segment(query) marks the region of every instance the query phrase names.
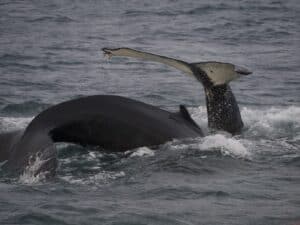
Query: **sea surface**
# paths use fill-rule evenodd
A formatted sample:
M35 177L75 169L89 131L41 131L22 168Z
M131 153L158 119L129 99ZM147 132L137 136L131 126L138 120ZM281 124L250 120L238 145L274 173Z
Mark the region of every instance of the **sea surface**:
M24 224L87 225L91 224L116 225L190 225L194 224L217 225L251 224L256 225L300 225L300 2L296 0L242 0L214 1L210 0L192 1L161 0L143 1L90 0L86 1L56 0L47 1L29 0L0 0L0 132L23 128L40 112L48 107L66 100L97 94L121 95L145 102L175 112L180 104L185 104L195 120L202 128L207 136L191 140L174 140L154 149L143 147L118 154L99 152L97 148L86 148L65 143L57 144L59 165L55 179L47 180L25 173L18 177L8 178L0 171L0 224ZM198 81L162 64L126 58L105 59L101 51L103 47L128 47L172 57L191 62L197 62L210 60L229 62L249 68L254 74L232 82L231 86L238 101L245 126L241 135L232 136L223 132L210 133L207 127L207 117L203 87Z

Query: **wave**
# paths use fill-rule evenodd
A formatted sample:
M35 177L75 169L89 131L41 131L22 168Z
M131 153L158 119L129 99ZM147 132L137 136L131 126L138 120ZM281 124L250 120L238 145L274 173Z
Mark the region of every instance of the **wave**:
M39 70L54 71L55 69L51 67L50 66L45 64L37 65L32 65L25 63L9 62L0 62L0 65L3 67L20 68L20 69L29 70Z
M29 22L33 23L38 22L52 22L65 23L74 22L76 21L71 18L66 16L44 16L40 17L26 21Z
M40 159L40 158L37 154L34 161L30 162L30 164L26 167L24 171L20 176L18 182L24 184L29 184L29 185L42 183L42 182L46 180L48 173L47 171L41 172L39 172L36 176L36 172L40 170L41 166L47 161Z
M0 132L4 132L16 130L25 128L28 124L32 121L33 117L0 117Z
M82 65L85 63L78 61L54 61L56 62L52 62L51 64L56 65L64 65L68 66L77 65Z
M206 150L219 148L222 154L225 156L229 155L235 157L249 159L251 158L251 153L247 147L247 145L251 145L245 140L239 140L233 137L228 137L224 135L220 134L214 134L216 135L205 136L199 144L199 148L201 149L205 149Z
M17 61L34 60L38 59L36 58L38 57L28 55L20 54L8 54L6 53L0 56L0 60L3 62L4 61L9 61L13 62Z
M289 106L287 107L276 107L257 109L246 107L241 107L241 115L243 119L245 127L244 133L245 133L247 137L251 136L255 137L259 136L264 137L274 137L278 136L282 137L281 135L285 134L285 136L293 138L300 134L300 107L296 106ZM208 134L207 121L207 112L205 106L201 106L189 109L193 118L200 126L203 129L204 133Z
M286 108L282 108L272 107L268 109L250 109L244 106L241 113L245 124L246 130L245 135L247 136L263 138L269 139L280 138L285 138L292 139L300 133L300 107L294 106L290 106Z
M207 13L216 11L232 9L232 6L228 5L224 3L220 3L222 4L216 4L218 5L212 4L204 4L203 6L192 9L188 11L184 12L184 14L191 15L203 15L203 13Z
M224 132L225 133L219 133L211 135L208 135L202 138L199 138L187 140L176 140L169 142L164 145L163 149L181 151L189 151L192 149L197 152L202 153L200 157L204 159L209 155L213 155L230 156L234 158L238 158L250 160L252 155L251 150L251 142L245 139L241 139L238 137L233 137L229 134Z
M137 195L143 198L166 199L166 200L191 199L195 199L206 198L210 197L225 198L230 197L229 193L224 191L204 190L199 190L192 187L184 186L186 187L173 187L165 186L167 187L162 187L143 191Z
M164 144L155 149L147 147L142 147L128 151L124 153L110 153L104 152L97 148L83 147L70 144L58 144L58 154L60 165L58 171L58 177L64 182L75 184L94 185L102 185L123 177L127 176L126 168L139 167L133 164L146 163L154 164L157 168L157 162L161 166L172 171L175 167L180 170L199 173L199 169L184 165L180 167L181 158L186 155L203 160L209 160L210 158L229 157L234 160L237 159L255 161L262 156L266 159L274 160L273 156L275 156L277 161L292 166L299 167L300 123L300 107L294 106L284 107L276 107L260 109L255 109L247 107L242 107L241 112L245 125L245 130L241 135L233 136L225 132L220 132L210 135L207 125L206 107L203 106L189 109L193 117L206 133L206 137L181 140L174 140ZM34 118L30 117L0 117L1 132L24 128ZM33 176L32 170L40 163L36 162L21 175L19 179L19 183L30 184L35 184L43 181L44 176L38 177ZM164 165L164 160L168 161Z
M125 172L123 171L117 172L105 171L101 171L94 175L90 175L82 177L74 176L70 175L60 176L60 179L66 182L71 184L86 185L103 185L108 183L112 181L125 176Z
M126 154L130 154L130 157L138 157L153 156L155 155L155 152L151 149L147 147L139 147L141 148L137 148L135 151L131 152L131 151L126 152Z
M248 107L241 107L241 114L245 125L244 136L248 138L255 137L260 137L264 138L277 136L281 138L286 137L291 140L297 141L299 139L300 127L300 107L296 106L290 106L285 108L281 107L273 107L266 109L252 109ZM17 117L10 116L6 117L0 117L1 129L8 130L12 128L24 128L32 119L32 117ZM210 134L207 125L207 114L205 105L195 108L189 108L192 117L202 129L206 135ZM3 110L8 113L15 111L23 111L19 114L24 114L24 108L34 108L33 112L40 111L48 107L48 105L31 102L27 102L28 103L6 105ZM29 113L32 114L32 109Z
M219 150L224 155L246 159L258 158L263 155L266 155L270 157L273 155L284 157L288 154L296 154L300 146L300 107L296 106L263 108L261 109L245 107L241 107L241 113L244 123L244 129L241 135L232 137L231 135L219 133L211 135L207 126L207 116L206 109L203 105L199 107L190 109L193 118L200 126L206 135L204 138L199 139L196 148L204 150Z
M1 113L4 114L14 116L18 116L31 115L35 114L44 110L50 106L49 104L42 103L34 101L25 101L27 102L18 103L14 103L8 104L2 108Z

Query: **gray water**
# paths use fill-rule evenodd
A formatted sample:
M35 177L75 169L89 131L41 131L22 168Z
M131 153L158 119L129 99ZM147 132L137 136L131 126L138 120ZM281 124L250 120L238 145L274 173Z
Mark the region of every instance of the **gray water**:
M42 110L62 101L95 94L110 94L126 96L175 112L180 104L185 104L194 118L208 136L188 141L175 140L161 146L156 150L144 147L120 154L111 154L100 152L95 148L86 148L65 144L57 145L60 163L55 179L49 180L31 176L29 172L13 179L5 177L0 170L0 224L137 224L260 224L264 225L275 224L295 225L300 223L300 64L300 4L298 0L234 1L190 1L162 0L142 1L73 1L67 0L45 1L24 1L0 0L0 132L23 128ZM203 87L200 83L178 71L160 64L125 58L104 59L101 51L102 47L130 47L176 58L191 62L211 60L229 62L250 68L254 73L230 84L239 103L245 127L241 135L232 137L226 133L208 134Z

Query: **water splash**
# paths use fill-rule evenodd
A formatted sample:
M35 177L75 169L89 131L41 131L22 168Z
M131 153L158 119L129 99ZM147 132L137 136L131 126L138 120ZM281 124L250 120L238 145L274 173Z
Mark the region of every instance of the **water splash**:
M80 177L72 175L68 175L60 176L60 180L61 179L71 184L86 185L101 185L109 183L113 180L124 177L126 175L124 171L115 172L109 171L104 171L102 170L95 174L86 176L84 177Z
M282 135L291 136L297 135L298 132L300 132L300 107L292 106L286 108L282 108L272 107L268 109L251 109L243 106L241 113L245 123L245 126L248 127L250 132L255 136L260 135L264 137L268 135L273 137L274 136Z
M273 152L294 152L299 146L300 120L300 107L296 106L290 106L285 108L281 107L276 107L257 109L246 107L241 107L241 113L245 126L241 136L237 136L233 137L221 134L209 135L198 140L198 148L203 149L221 149L222 154L228 154L232 156L252 159L253 154L257 155L266 152L268 148ZM203 106L191 109L193 118L201 127L203 129L205 134L208 134L206 108ZM183 146L178 146L175 148L180 148Z
M190 108L188 109L191 114L191 116L199 126L203 132L204 134L208 134L209 132L207 118L207 110L206 106L200 106L196 108Z
M203 137L190 140L175 140L162 145L159 149L166 150L187 151L191 149L204 152L202 157L206 157L205 151L212 151L221 152L221 155L244 159L252 159L262 154L269 154L267 149L277 154L283 154L297 152L299 147L300 117L300 107L295 106L291 106L286 108L274 107L267 109L254 109L245 107L241 108L241 112L245 125L245 129L242 135L233 137L225 133L219 133ZM71 155L67 155L59 160L66 167L60 177L70 183L85 184L102 184L126 175L124 171L112 171L105 167L110 163L120 161L120 157L114 154L113 155L90 150L87 154ZM46 175L42 173L34 175L43 162L38 156L35 161L29 165L19 179L19 183L30 184L35 184L41 182L45 179ZM6 131L25 127L33 118L24 118L0 117L1 129ZM205 132L204 133L208 134L206 109L205 105L198 107L189 109L193 117ZM142 147L131 151L126 152L124 155L130 158L141 157L151 157L155 155L155 151L147 147ZM65 146L62 143L62 148L67 147ZM81 169L78 171L79 165Z
M214 134L216 135L211 135L204 137L198 145L200 149L205 150L209 150L220 149L222 154L225 155L229 155L235 157L249 159L251 158L251 153L246 146L251 144L245 140L239 140L233 137L227 137L226 135L220 134Z
M254 109L247 107L241 107L241 115L243 119L246 128L251 134L256 136L265 134L269 135L273 135L282 134L282 132L286 132L286 135L291 134L296 136L300 131L300 107L296 106L290 106L286 108L279 107L275 107L259 109ZM201 128L205 134L208 134L207 119L207 112L205 106L200 106L198 107L189 109L193 118Z
M211 135L205 137L187 140L181 141L183 140L176 140L167 143L163 145L163 149L179 151L188 151L192 149L201 152L205 154L209 151L221 152L222 155L226 156L230 156L235 158L250 159L252 158L252 151L251 153L252 146L251 142L244 139L239 139L225 134L221 134L217 134ZM205 155L201 156L201 157L205 158Z
M42 160L38 153L34 158L29 160L29 165L28 165L20 176L19 178L19 182L23 184L27 184L31 185L40 183L46 180L47 177L49 173L48 171L39 172L40 168L48 161L46 160Z
M6 132L15 130L24 128L32 121L33 117L0 117L0 132Z
M149 148L147 147L139 147L141 148L137 148L134 152L130 154L130 157L139 157L150 156L154 156L155 154L155 152Z

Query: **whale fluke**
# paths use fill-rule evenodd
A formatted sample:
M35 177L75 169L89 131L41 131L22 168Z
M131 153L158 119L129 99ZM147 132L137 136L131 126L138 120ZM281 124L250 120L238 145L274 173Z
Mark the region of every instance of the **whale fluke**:
M122 56L158 62L171 66L189 75L193 75L196 79L202 83L206 96L206 101L208 116L208 126L214 130L223 130L233 134L240 133L243 127L243 124L239 108L234 95L229 85L229 82L238 78L238 77L251 74L252 72L245 68L228 63L220 62L206 62L188 63L184 61L168 57L140 51L128 48L117 48L113 49L109 48L102 48L104 54L111 58L113 56Z

